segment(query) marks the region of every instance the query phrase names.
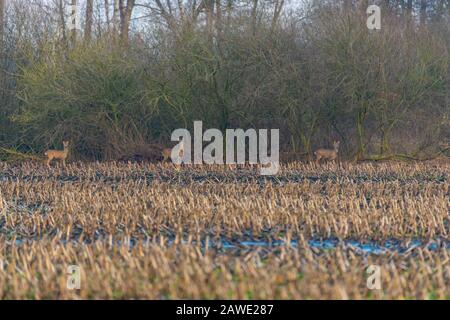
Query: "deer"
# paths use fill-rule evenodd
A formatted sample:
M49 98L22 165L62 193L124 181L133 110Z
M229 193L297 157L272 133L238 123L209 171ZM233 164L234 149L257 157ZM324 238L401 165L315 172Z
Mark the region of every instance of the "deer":
M43 154L47 157L46 162L47 165L50 169L50 164L52 160L56 159L61 161L62 162L64 167L66 167L66 160L68 156L69 150L69 141L63 141L63 150L48 150Z
M172 148L164 148L161 153L163 157L163 162L164 162L168 161L171 156L172 152ZM183 157L184 153L184 143L182 143L179 150L179 154L178 155L180 159Z
M340 141L334 141L333 144L334 149L326 149L322 148L315 151L314 154L316 158L316 163L319 164L320 159L327 159L333 161L337 160L339 149Z

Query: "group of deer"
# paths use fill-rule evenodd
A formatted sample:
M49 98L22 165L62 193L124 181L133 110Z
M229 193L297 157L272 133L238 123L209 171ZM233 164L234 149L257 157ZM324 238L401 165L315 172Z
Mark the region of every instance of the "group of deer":
M338 156L339 151L340 141L334 141L333 144L333 149L329 149L323 148L317 149L314 153L315 157L315 161L318 165L322 159L323 160L336 161ZM166 148L162 150L163 162L167 161L170 158L172 150L171 148ZM182 158L184 153L184 145L182 145L179 151L179 157Z
M58 160L62 162L63 166L66 167L66 160L68 156L69 152L69 141L63 141L63 150L49 150L44 153L46 157L46 165L50 168L50 163L54 160ZM340 141L333 141L333 149L327 149L323 148L319 149L314 152L315 160L318 165L321 160L337 161L336 160L338 156ZM161 153L163 158L163 162L168 161L171 156L172 150L171 148L164 148ZM182 158L184 154L184 145L181 145L178 156Z
M63 166L66 167L66 160L68 156L69 152L69 141L63 141L63 150L48 150L44 153L45 157L46 157L45 162L48 167L50 167L50 163L54 160L58 160L62 162ZM172 149L170 148L164 148L161 153L161 154L163 158L163 162L167 161L171 156ZM179 157L182 158L184 153L184 145L182 145L179 151Z

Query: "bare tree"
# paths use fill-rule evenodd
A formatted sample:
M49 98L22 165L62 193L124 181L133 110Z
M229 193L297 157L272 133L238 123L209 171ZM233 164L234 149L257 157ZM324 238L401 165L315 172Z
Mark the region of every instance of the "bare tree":
M421 0L420 5L420 23L423 27L426 23L427 17L427 0Z
M71 40L73 45L76 43L77 39L78 30L77 29L77 20L76 22L77 16L77 10L78 0L71 0L71 17L72 21L70 21L71 26L72 26L70 32L71 30Z
M160 0L155 0L144 3L135 4L135 5L149 9L153 15L161 17L164 22L171 31L177 33L180 26L192 26L197 24L199 17L202 13L206 13L206 25L208 29L214 25L214 7L219 8L221 5L220 0L200 0L198 1L194 0L190 1L174 0L168 0L164 1ZM220 14L222 14L221 8L215 10L220 10ZM232 2L232 0L227 1Z
M4 32L4 22L5 24L4 18L5 4L5 0L0 0L0 41L2 41Z
M215 1L213 0L207 0L206 3L205 7L206 19L206 29L208 33L210 40L212 40L213 31L214 23L214 15Z
M109 0L104 0L104 5L106 21L107 27L109 31L110 25L110 21L111 23L110 19L109 4Z
M271 29L273 30L277 24L280 18L282 12L284 8L284 0L275 0L274 6L275 5L272 21Z
M408 18L411 18L412 17L413 9L413 0L407 0L407 4L406 6L407 8Z
M86 7L86 13L85 36L85 40L88 42L90 42L92 35L93 14L93 0L87 0Z
M223 25L222 18L222 7L221 0L216 0L216 28L219 34L222 32L222 23Z
M173 13L172 6L170 1L167 1L167 9L162 3L160 0L155 0L156 7L155 8L151 7L150 10L160 15L166 23L170 30L175 31L176 31L177 27L176 19ZM180 18L184 21L185 17L185 13L184 10L183 5L180 0L178 3L180 12Z
M60 24L59 29L61 33L62 39L65 45L67 45L66 23L65 12L65 7L64 2L63 0L59 0L57 3L57 9L59 17L59 22Z
M119 28L118 29L119 21L119 9L120 3L119 5L119 0L114 0L113 16L112 20L114 33L116 34Z
M135 4L135 0L127 0L125 5L125 0L119 0L120 23L121 40L125 42L124 43L128 42L130 23L132 14Z
M257 26L257 16L259 0L252 0L251 15L251 24L253 33L255 34Z

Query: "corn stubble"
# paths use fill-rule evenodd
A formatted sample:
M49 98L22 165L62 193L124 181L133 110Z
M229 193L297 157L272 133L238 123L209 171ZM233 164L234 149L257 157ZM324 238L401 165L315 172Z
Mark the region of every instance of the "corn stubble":
M450 251L443 247L432 250L419 246L402 252L393 251L383 254L365 254L343 244L331 249L320 249L309 246L308 239L328 238L382 241L394 238L406 242L415 239L448 241L450 228L449 185L450 164L445 162L405 163L390 162L357 164L321 165L295 163L283 165L279 175L271 177L260 176L253 168L227 168L219 166L175 167L170 164L75 163L63 168L47 168L40 164L27 163L18 165L0 163L0 298L40 299L53 298L69 299L86 298L139 298L162 299L188 298L261 299L366 299L450 298ZM381 269L381 290L369 290L366 285L368 265L379 265ZM81 270L81 290L67 290L68 265L79 265ZM247 247L239 245L243 240L262 241L269 245L261 247ZM238 244L232 248L223 248L225 242ZM270 245L282 239L287 244L276 246Z

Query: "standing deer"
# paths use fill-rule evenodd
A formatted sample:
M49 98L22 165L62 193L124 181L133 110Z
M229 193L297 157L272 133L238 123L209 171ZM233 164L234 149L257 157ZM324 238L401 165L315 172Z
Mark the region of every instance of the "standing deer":
M50 165L51 161L55 159L60 160L63 164L65 168L66 166L66 160L68 156L69 150L69 142L67 141L63 141L64 150L48 150L43 154L47 157L46 162L47 166L50 167Z
M314 154L316 158L316 163L319 164L320 159L325 159L333 161L335 161L337 158L339 150L340 141L334 141L333 144L334 149L326 149L322 148L315 151Z
M164 148L161 153L163 157L163 162L169 161L167 160L171 157L172 149L173 148ZM184 142L180 147L178 156L180 157L178 158L182 158L184 154Z

